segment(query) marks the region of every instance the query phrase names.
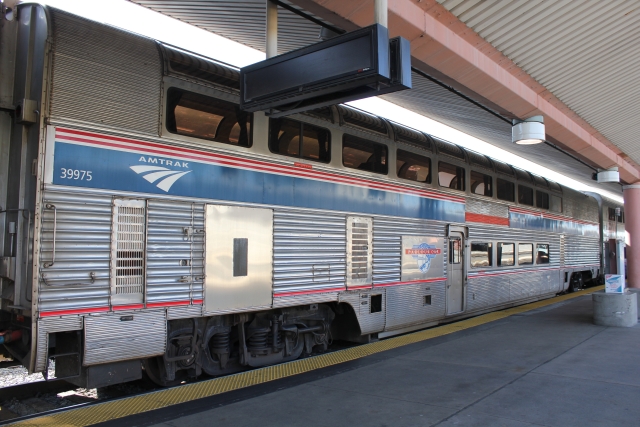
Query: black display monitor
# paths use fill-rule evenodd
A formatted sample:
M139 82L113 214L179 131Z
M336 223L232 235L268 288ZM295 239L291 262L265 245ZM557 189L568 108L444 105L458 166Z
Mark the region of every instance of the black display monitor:
M393 91L411 87L410 60L409 42L398 37L389 42L387 29L377 24L341 35L325 41L290 52L242 68L240 75L241 108L246 111L265 111L274 116L281 116L324 106L389 92L389 88L396 86Z

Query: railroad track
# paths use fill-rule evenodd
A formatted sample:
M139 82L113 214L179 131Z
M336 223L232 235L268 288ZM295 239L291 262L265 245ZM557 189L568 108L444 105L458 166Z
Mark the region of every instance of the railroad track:
M162 388L156 385L143 375L143 379L92 390L83 389L63 380L37 381L4 387L0 388L0 425L29 419L35 417L67 410L73 407L85 406L110 400L137 395L160 389ZM339 351L359 344L337 341L332 344L327 352ZM212 379L204 374L197 379L189 381L190 383ZM317 355L313 354L308 357Z

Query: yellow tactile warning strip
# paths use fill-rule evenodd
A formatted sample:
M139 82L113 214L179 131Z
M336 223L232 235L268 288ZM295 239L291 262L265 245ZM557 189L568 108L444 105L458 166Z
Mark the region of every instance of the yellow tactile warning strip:
M600 286L586 290L482 315L457 322L335 352L209 380L149 393L141 395L89 406L9 424L11 426L66 426L70 427L91 425L162 408L243 388L295 375L346 362L388 350L449 334L481 325L497 320L595 292L604 288Z

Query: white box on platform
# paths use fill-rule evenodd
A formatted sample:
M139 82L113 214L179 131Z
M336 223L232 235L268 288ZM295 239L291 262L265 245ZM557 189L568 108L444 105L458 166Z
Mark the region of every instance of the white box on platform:
M607 274L605 277L605 293L624 293L625 284L624 283L624 279L622 275L618 275Z

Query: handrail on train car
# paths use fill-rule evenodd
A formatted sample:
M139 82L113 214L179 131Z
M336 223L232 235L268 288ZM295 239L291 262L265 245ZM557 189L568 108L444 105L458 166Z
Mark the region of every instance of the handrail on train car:
M45 209L53 210L54 216L53 232L52 251L52 258L51 262L47 262L43 264L43 268L49 268L55 264L56 248L56 244L57 222L57 207L53 204L46 204Z

